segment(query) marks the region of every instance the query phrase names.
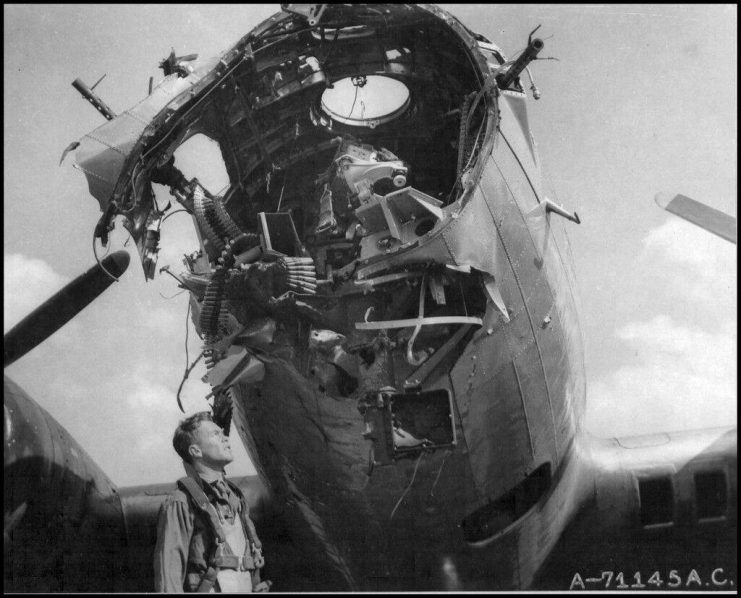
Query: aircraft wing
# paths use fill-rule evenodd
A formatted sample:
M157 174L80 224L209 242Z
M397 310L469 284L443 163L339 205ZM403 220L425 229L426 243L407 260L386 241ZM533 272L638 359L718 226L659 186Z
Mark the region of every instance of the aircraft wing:
M138 577L134 591L150 592L154 589L153 566L153 558L157 537L157 525L159 510L167 498L176 488L176 482L137 486L121 488L119 492L122 516L126 524L126 559L129 571L136 572ZM250 517L255 521L259 536L262 540L266 535L263 527L271 522L265 522L266 509L269 503L268 491L257 475L228 478L239 486L248 502L250 509Z
M15 383L5 376L4 387L4 425L5 439L4 462L4 590L16 592L88 591L109 592L149 592L153 590L153 557L159 508L176 486L175 482L118 489L86 452L56 420ZM250 506L250 512L261 538L267 538L265 555L276 564L285 551L273 545L272 519L266 516L269 503L268 491L257 475L231 478L241 488Z
M286 511L272 503L269 490L258 476L230 477L244 493L250 508L250 516L255 523L258 535L262 543L266 564L261 577L273 581L273 589L279 591L286 588L300 588L304 591L319 591L325 586L326 576L307 548L312 538L303 536L286 518ZM126 560L129 579L127 591L152 592L154 587L153 568L153 556L157 538L156 531L159 509L170 493L176 489L176 482L121 488L119 494L122 514L126 528L126 548L122 556Z
M639 588L643 585L648 589L731 589L736 580L737 502L737 427L725 427L700 430L607 439L592 438L584 454L581 477L586 482L582 495L583 505L563 534L533 587L593 590Z

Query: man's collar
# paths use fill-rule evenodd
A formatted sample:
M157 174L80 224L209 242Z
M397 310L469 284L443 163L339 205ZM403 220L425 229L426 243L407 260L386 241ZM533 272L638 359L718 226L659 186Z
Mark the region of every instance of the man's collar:
M183 465L185 469L186 474L200 483L211 484L225 477L223 470L220 472L213 470L196 471L195 467L190 463L183 461Z
M211 470L205 471L198 474L203 481L208 484L211 484L219 480L223 480L224 476L223 472L218 472Z

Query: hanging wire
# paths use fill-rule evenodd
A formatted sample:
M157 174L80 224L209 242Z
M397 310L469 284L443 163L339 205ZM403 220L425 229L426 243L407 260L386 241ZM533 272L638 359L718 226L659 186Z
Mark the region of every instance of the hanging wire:
M276 212L279 212L281 206L284 193L287 176L287 171L286 171L283 184L281 188L281 191L277 207Z
M391 520L403 500L410 489L413 483L417 473L418 467L425 452L421 452L417 460L414 470L413 475L407 487L399 499L391 513L389 520Z
M360 86L359 85L355 85L355 89L354 98L350 112L348 114L347 118L352 118L352 114L356 103Z
M474 158L477 154L476 150L481 133L486 122L487 121L486 117L483 117L478 129L474 142L471 149L471 153L465 166L460 172L465 172L470 166Z
M232 186L232 182L229 182L218 191L215 195L219 197L223 197L228 189Z
M284 173L284 177L282 186L277 207L276 212L279 212L281 206L287 179L288 172L290 168L291 164L291 158L297 142L299 135L299 119L297 118L295 126L295 130L294 139L291 148L288 153L287 161Z
M187 367L189 359L189 350L188 346L189 332L189 323L188 319L190 315L191 307L191 303L189 299L186 314L185 325L186 329L185 340L185 355L186 359L185 362Z
M176 398L178 406L183 413L185 413L180 397L183 386L191 371L204 355L203 350L193 362L192 364L188 365L189 355L188 348L189 326L189 319L191 304L189 300L186 315L186 331L185 342L186 364L186 368L182 379L176 394Z
M101 259L105 258L110 252L112 245L112 243L109 243L105 253L102 257Z
M434 497L434 490L439 480L445 464L447 457L451 454L450 451L446 451L446 453L444 454L440 468L434 481L429 494L429 497Z
M202 351L194 361L186 370L177 392L176 396L177 402L181 412L185 413L180 399L180 395L183 386L190 373L195 366L200 360L204 356Z
M92 246L94 255L97 263L100 268L112 279L118 283L119 279L109 272L103 265L97 253L95 241L96 237L94 232L92 240ZM110 246L109 249L110 251Z
M183 208L174 211L170 213L163 217L160 223L160 225L171 216L178 213L182 212L186 212L190 213L187 209Z
M334 43L337 41L340 31L340 26L335 29L334 37L327 53L320 61L320 64L324 65L329 58L336 44Z
M160 291L159 293L160 297L166 300L171 300L185 292L188 289L184 289L180 291L169 297L164 296Z

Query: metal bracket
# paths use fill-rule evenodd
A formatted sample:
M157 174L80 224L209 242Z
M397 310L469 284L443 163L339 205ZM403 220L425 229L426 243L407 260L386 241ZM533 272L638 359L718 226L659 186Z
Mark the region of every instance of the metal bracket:
M285 4L281 3L281 9L287 12L301 16L306 18L311 27L317 25L328 5L326 4Z
M581 222L577 213L573 211L573 214L569 212L559 205L547 198L546 198L541 202L544 204L546 212L554 212L559 215L579 225Z

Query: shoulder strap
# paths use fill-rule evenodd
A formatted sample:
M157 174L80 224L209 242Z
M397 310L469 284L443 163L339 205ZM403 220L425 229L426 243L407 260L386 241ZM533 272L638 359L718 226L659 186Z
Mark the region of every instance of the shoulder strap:
M190 477L183 477L177 481L178 486L191 498L199 510L205 517L219 543L223 543L227 540L215 509L208 499L202 488L197 481Z
M261 549L261 542L257 536L254 524L249 516L249 506L240 488L233 482L225 478L228 485L241 501L242 507L241 517L245 531L249 544L253 545L259 549Z

